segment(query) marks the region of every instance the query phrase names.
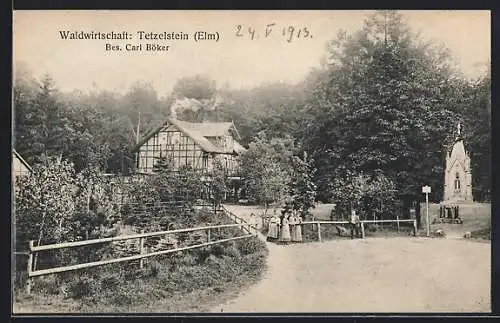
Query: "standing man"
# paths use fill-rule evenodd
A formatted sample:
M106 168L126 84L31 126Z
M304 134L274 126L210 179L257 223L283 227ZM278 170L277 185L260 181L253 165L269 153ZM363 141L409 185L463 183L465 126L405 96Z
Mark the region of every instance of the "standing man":
M420 229L421 227L421 208L420 203L418 200L416 203L415 210L417 226L417 229Z
M356 213L355 209L353 208L351 211L350 221L351 233L351 239L354 239L354 235L356 234L356 237L359 237L359 231L358 227L359 221L359 217Z

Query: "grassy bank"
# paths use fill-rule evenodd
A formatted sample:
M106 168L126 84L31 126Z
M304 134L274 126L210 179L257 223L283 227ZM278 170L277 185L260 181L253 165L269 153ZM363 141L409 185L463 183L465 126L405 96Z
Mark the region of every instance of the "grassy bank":
M432 223L433 219L439 218L439 204L429 204L429 218L431 222L431 230L435 231L435 230L440 229L444 231L449 235L459 236L462 237L465 232L481 232L490 230L491 226L491 205L488 203L472 203L468 204L459 204L459 217L463 220L463 224ZM422 228L425 228L425 221L426 215L425 202L421 207L422 213ZM473 233L471 237L475 237Z
M477 230L471 232L471 239L484 240L492 241L491 240L491 228L487 228L483 229Z
M125 313L152 312L161 313L184 312L199 312L208 311L215 306L237 295L240 290L249 286L259 279L264 271L268 252L264 243L256 238L249 238L153 258L149 258L143 269L139 269L138 262L130 262L123 264L117 264L36 278L32 294L27 296L23 289L17 286L14 291L14 313ZM213 240L229 236L242 235L235 227L231 230L212 234Z

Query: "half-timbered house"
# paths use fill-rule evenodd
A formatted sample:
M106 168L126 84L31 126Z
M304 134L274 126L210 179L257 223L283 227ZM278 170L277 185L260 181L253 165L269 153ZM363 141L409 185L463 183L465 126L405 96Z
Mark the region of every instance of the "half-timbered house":
M237 130L232 122L211 123L207 122L197 123L187 122L172 118L168 118L164 124L152 131L137 144L134 150L136 154L136 174L152 174L155 164L162 158L166 158L175 171L186 164L205 175L204 177L209 183L210 175L217 163L222 166L230 181L230 193L229 198L237 198L239 186L241 185L239 170L238 156L246 149L235 140L239 137ZM209 186L206 193L209 195Z
M151 173L156 162L163 157L168 158L173 168L177 169L184 165L189 165L195 169L209 174L213 169L217 160L230 176L238 176L238 156L244 149L235 138L238 134L233 122L211 123L207 122L195 123L169 118L164 124L152 131L135 146L136 158L136 172L141 173Z

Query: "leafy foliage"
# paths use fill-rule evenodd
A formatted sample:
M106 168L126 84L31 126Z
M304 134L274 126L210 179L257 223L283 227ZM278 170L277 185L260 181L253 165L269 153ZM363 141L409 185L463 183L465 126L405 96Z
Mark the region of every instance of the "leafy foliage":
M155 90L148 84L136 84L124 95L103 91L99 93L84 93L76 91L69 93L58 92L56 85L48 74L39 81L32 77L29 71L18 68L15 74L13 90L14 94L15 126L14 147L30 164L43 162L49 156L59 156L72 162L77 172L89 166L97 166L105 171L122 172L132 167L132 156L131 151L137 139L159 124L169 112L168 108L171 102L168 97L159 99ZM139 134L137 134L137 125L140 121Z
M214 168L210 176L210 183L209 183L211 195L213 201L214 207L214 212L218 207L225 199L229 190L229 186L228 177L221 163L217 161L214 164Z
M323 200L328 200L329 183L342 176L346 169L371 175L382 172L395 184L399 197L403 199L420 199L420 186L425 184L433 186L433 200L440 200L443 180L444 151L453 128L458 120L457 107L465 105L461 90L465 85L458 72L450 66L448 53L421 41L410 31L399 13L392 11L381 11L367 19L363 28L353 35L342 33L331 44L329 51L328 79L318 89L310 105L316 115L315 121L309 125L309 137L305 137L303 145L312 148L318 170L317 182Z
M69 163L60 159L48 159L47 166L41 165L35 165L32 173L28 176L20 177L16 182L15 218L16 226L16 240L19 247L25 250L28 240L36 240L38 244L42 241L48 241L57 242L63 240L68 232L69 221L76 208L76 204L74 198L76 189L73 166Z
M204 76L200 75L196 75L191 77L185 77L178 80L173 89L173 93L175 97L182 98L190 98L198 100L209 99L213 97L216 91L216 85L214 81Z
M107 232L102 228L111 228L120 218L116 201L113 193L114 185L106 178L101 176L96 169L87 168L76 174L72 164L59 158L49 158L46 164L38 164L34 166L33 172L16 180L15 212L16 220L16 239L20 248L24 249L28 240L36 240L36 244L65 241L72 241L100 237Z
M331 188L332 201L336 203L336 211L343 216L348 216L353 208L364 219L371 219L372 215L378 218L385 216L386 218L395 217L398 205L395 187L391 180L381 173L371 176L361 173L356 173L346 170L341 176L336 178L331 184Z
M249 149L241 156L241 172L244 179L244 190L248 198L266 205L266 210L270 204L282 201L288 192L288 185L290 181L290 175L291 171L290 158L291 153L288 149L292 142L288 139L280 139L276 138L272 140L267 139L263 133L256 140L249 145Z
M315 205L317 187L313 180L316 170L314 167L314 160L311 158L304 152L303 157L293 156L292 161L292 165L293 169L292 178L290 185L290 191L293 205L293 209L298 211L302 218L306 218L310 211Z

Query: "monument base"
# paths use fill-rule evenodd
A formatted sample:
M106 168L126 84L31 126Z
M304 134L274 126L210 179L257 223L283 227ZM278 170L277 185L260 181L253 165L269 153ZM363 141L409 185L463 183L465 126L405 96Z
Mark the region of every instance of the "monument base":
M466 204L474 204L474 201L472 200L460 200L456 199L458 200L449 200L443 201L439 204L441 204L445 206L457 205Z

